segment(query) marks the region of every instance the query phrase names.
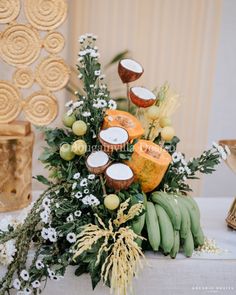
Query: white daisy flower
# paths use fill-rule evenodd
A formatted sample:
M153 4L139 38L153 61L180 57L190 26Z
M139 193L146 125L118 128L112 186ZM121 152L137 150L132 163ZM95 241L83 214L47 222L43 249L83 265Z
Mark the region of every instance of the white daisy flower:
M45 224L49 223L49 215L47 211L45 210L40 213L40 217L43 223L47 223Z
M95 52L93 52L89 55L94 58L98 58L100 56L99 53L98 53L94 51Z
M183 158L182 157L181 162L185 167L187 164L187 163L185 159Z
M94 42L95 41L97 40L97 36L95 35L94 34L92 38ZM97 47L96 45L94 48L94 50L96 46Z
M74 219L72 214L70 214L66 219L67 222L72 222Z
M68 101L65 105L67 107L71 107L73 104L73 100Z
M75 174L74 173L73 179L77 180L78 179L80 178L80 173L79 172Z
M86 178L83 178L80 182L80 186L83 187L88 185L88 182Z
M91 116L91 112L87 111L86 111L82 113L82 116L85 117L90 117Z
M108 105L109 109L116 109L117 107L117 103L113 100L109 100Z
M44 264L41 260L37 260L35 264L36 268L36 269L40 270L44 268Z
M93 196L95 195L90 194L90 199L91 205L95 205L96 206L100 204L100 201L96 198L98 197Z
M94 75L97 76L99 76L101 72L100 70L96 70L95 72L94 70Z
M70 243L75 243L76 241L76 237L75 233L68 233L66 237L67 241Z
M77 187L77 182L74 182L72 185L72 190L75 190Z
M23 270L20 272L20 276L24 281L28 281L29 279L29 274L27 270Z
M32 292L32 290L28 288L24 288L23 293L25 295L30 295Z
M97 103L98 107L101 108L105 108L107 106L107 102L103 99L100 99Z
M84 194L88 194L89 193L89 189L85 189L84 192Z
M190 168L187 166L185 168L186 173L189 175L192 173Z
M85 56L86 55L86 51L83 50L79 52L79 56Z
M49 269L51 268L47 268L47 270L49 277L55 276L55 272L51 270Z
M89 180L91 180L95 179L96 175L95 177L95 174L89 174L88 177Z
M90 198L88 194L87 196L85 196L82 200L83 204L86 205L90 205Z
M14 280L12 285L14 289L19 290L20 290L21 284L20 280L18 279L16 279Z
M176 152L175 151L172 155L172 159L173 163L176 163L180 161L181 159L180 153Z
M39 281L40 280L36 280L34 281L33 281L31 285L32 285L33 288L39 288L41 285Z
M82 57L80 57L77 59L79 62L83 62L84 61L84 57L80 56Z
M66 116L71 116L73 112L73 109L69 109L66 114L68 115Z
M49 207L51 202L51 200L47 197L45 197L42 202L42 206L45 207Z
M85 41L86 37L83 35L81 35L79 39L79 42L82 43Z
M49 233L48 237L50 242L54 242L53 243L57 241L57 234L55 229L54 228L50 228L48 229Z
M79 79L81 80L83 77L84 76L80 73L78 76Z
M79 191L75 194L75 198L80 199L82 197L82 193Z
M83 213L79 210L78 210L74 212L74 214L76 217L80 217L82 214Z
M41 235L43 239L47 240L49 237L49 232L47 228L42 228Z
M73 109L77 108L83 105L84 102L82 101L76 101L73 105Z
M185 171L184 167L179 167L178 169L178 173L181 174L185 172Z

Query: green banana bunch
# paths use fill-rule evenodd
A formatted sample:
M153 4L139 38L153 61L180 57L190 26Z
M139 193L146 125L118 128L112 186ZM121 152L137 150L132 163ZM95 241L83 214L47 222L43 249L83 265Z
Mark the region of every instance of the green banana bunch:
M179 231L174 231L174 243L170 253L171 258L175 259L177 254L178 254L180 246L180 235Z
M134 232L138 235L141 235L141 233L145 224L145 221L146 213L143 213L143 214L136 219L137 220L132 221L132 223L131 227ZM142 244L142 240L139 238L137 238L136 243L137 243L140 248Z
M191 226L191 222L189 213L182 199L180 198L178 198L178 205L180 209L181 215L181 221L180 236L183 240L184 239L187 237L189 230L190 232Z
M189 231L187 236L185 240L184 241L183 247L184 251L184 253L186 256L187 257L191 257L194 249L194 244L193 237L191 231Z
M174 245L174 232L172 224L168 215L164 209L159 205L155 205L155 207L159 222L161 237L161 247L163 250L164 254L169 254L171 251Z
M200 227L200 219L198 211L189 197L180 196L180 197L188 211L190 217L191 223L191 231L194 237L196 237L198 235Z
M161 206L166 212L171 220L174 230L180 230L181 226L181 213L179 208L178 203L177 197L172 194L170 194L163 192L154 192L153 194L152 192L151 198L153 202Z
M148 237L149 242L151 246L154 251L158 251L160 243L160 231L159 224L155 208L154 204L152 202L148 201L147 203L146 212L146 225Z

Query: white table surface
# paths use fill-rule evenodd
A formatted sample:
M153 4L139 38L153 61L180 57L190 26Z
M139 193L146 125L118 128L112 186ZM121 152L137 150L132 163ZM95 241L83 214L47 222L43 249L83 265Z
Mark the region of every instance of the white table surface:
M180 253L175 260L171 259L160 254L146 253L148 263L141 272L138 279L134 278L135 295L189 295L194 294L198 295L205 294L236 294L236 231L231 230L226 226L225 219L229 208L234 198L196 198L199 205L201 213L201 221L205 235L216 240L218 246L224 250L221 254L207 254L195 255L191 258L186 258ZM45 295L108 295L110 290L100 284L95 291L92 291L90 279L88 275L84 275L78 278L73 275L74 268L70 267L67 272L64 279L58 282L49 282L43 293ZM3 266L0 270L0 276L4 271ZM0 219L7 214L0 213ZM34 193L35 198L38 196L39 192ZM20 212L15 212L11 215L16 215Z

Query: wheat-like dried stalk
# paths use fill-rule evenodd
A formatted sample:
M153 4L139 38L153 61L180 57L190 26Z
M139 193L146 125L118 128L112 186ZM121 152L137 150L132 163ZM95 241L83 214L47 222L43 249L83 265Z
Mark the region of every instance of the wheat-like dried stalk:
M140 257L145 257L135 240L138 238L143 239L143 238L134 233L133 230L128 227L121 227L117 230L113 225L118 226L133 218L143 210L143 205L140 203L133 205L125 215L124 211L129 207L129 199L122 203L119 210L118 209L117 217L113 222L110 220L107 228L99 216L95 214L99 225L89 224L85 226L83 230L78 236L78 240L74 247L76 250L74 256L74 260L83 253L88 250L90 250L102 237L104 240L100 248L97 257L96 264L99 264L101 257L104 252L110 252L101 268L101 278L105 284L110 278L111 292L117 295L126 295L129 288L132 292L132 280L142 266ZM112 243L108 240L113 240L113 243Z

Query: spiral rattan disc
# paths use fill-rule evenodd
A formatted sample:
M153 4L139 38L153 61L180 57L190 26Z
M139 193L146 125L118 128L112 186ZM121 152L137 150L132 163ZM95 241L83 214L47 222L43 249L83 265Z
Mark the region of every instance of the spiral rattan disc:
M40 90L40 91L35 92L30 96L27 98L23 107L24 112L26 119L30 121L33 124L38 126L42 126L50 124L56 117L57 115L58 109L58 105L55 97L50 93L44 90Z
M20 68L16 69L16 70L13 75L13 80L16 86L20 88L29 88L33 85L34 81L34 75L31 69L27 67L22 67L24 68Z
M56 91L62 89L68 83L70 70L69 69L69 68L65 63L63 59L58 57L48 57L44 59L43 59L39 65L38 65L35 73L36 75L36 80L40 85L41 87L51 91Z
M19 14L20 10L20 1L18 0L0 0L0 23L9 23L17 18Z
M57 32L51 32L49 33L48 33L44 40L44 44L43 42L44 47L48 52L52 54L56 54L60 52L64 48L65 42L64 36L61 33Z
M22 108L21 103L20 95L19 91L15 86L10 83L6 81L0 80L0 123L8 123L12 121L17 118Z
M58 27L63 23L66 18L67 14L67 5L65 1L63 0L24 0L24 7L26 16L31 25L40 30L49 30L47 31L54 29Z
M41 44L38 32L26 25L19 24L15 24L6 28L6 30L1 34L0 45L0 53L3 59L9 64L15 66L23 64L28 65L34 62L39 56L41 48Z

